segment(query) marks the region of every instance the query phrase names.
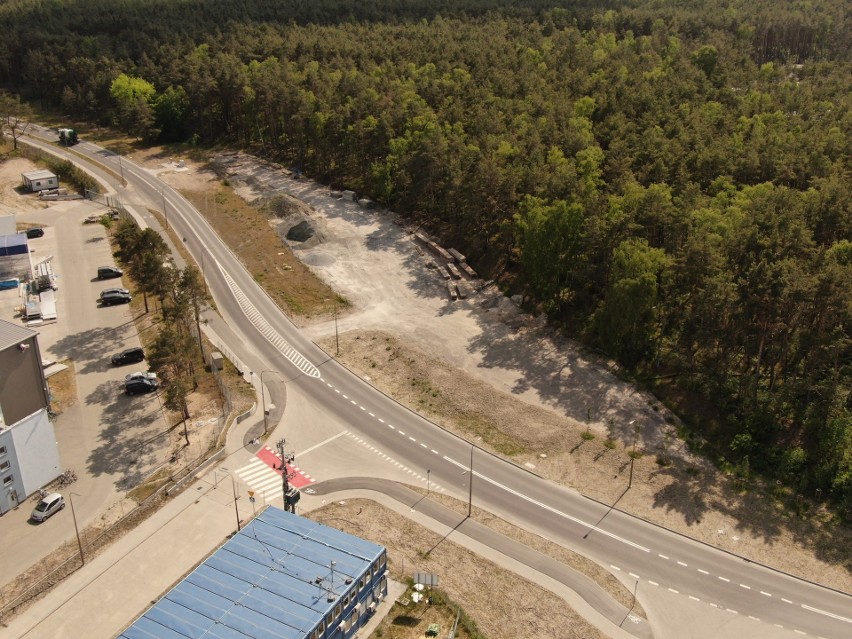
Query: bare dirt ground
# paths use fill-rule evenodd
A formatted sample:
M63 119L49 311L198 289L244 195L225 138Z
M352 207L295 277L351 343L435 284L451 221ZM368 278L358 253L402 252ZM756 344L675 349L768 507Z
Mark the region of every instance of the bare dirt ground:
M487 637L547 637L553 639L597 639L605 636L567 607L560 597L499 567L433 532L425 530L404 517L366 499L332 503L309 515L312 519L356 535L367 537L388 548L388 567L393 578L404 582L415 565L418 571L440 574L442 591L452 593L452 598L476 623L480 632ZM440 637L447 636L449 618L445 612L412 602L405 606L396 605L373 636L400 639L422 638L430 622L441 623ZM459 631L456 636L462 639L471 635ZM507 605L498 604L502 599Z
M353 202L336 199L323 186L277 173L275 192L293 194L308 206L282 217L270 216L268 224L283 236L298 220L309 219L316 232L309 242L291 243L293 253L345 300L349 308L339 316L340 359L374 384L431 419L548 478L572 486L584 494L681 533L791 573L852 592L852 531L836 524L830 514L814 503L796 513L785 490L769 492L755 483L740 485L704 460L691 455L673 429L678 420L655 398L623 381L611 372L613 365L583 352L578 345L559 336L541 321L523 314L492 287L485 287L467 300L449 301L444 281L424 265L428 257L415 246L410 232L389 212L364 210ZM227 175L228 182L246 201L257 204L268 198L269 172L243 155ZM190 169L162 176L183 191L200 193L222 180L191 163ZM331 352L334 348L333 309L324 306L325 321L316 322L309 311L301 319L306 331ZM637 429L633 486L626 492L634 425ZM272 260L288 261L288 255L275 255Z
M22 183L21 174L41 168L29 160L22 158L15 157L4 159L0 156L0 215L13 213L17 210L30 209L40 209L47 208L49 204L38 199L37 195L24 192L21 187Z

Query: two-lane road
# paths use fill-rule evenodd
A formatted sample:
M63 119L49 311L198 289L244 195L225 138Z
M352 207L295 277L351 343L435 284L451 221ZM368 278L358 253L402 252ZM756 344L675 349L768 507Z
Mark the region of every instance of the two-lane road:
M121 169L130 186L158 208L165 202L169 223L183 237L189 250L204 267L204 274L220 313L243 342L233 350L249 352L286 378L288 393L300 393L306 400L323 406L326 422L301 425L317 442L345 431L356 432L386 456L416 468L429 469L431 480L461 499L468 499L473 458L473 503L606 565L626 583L640 582L644 588L661 588L689 600L752 618L769 625L817 637L838 638L852 636L852 596L781 574L673 533L586 498L495 457L410 412L351 373L302 336L193 207L151 173L125 160ZM118 157L86 143L74 149L108 165L118 174ZM370 475L370 467L344 468L344 475ZM289 428L299 428L298 419Z

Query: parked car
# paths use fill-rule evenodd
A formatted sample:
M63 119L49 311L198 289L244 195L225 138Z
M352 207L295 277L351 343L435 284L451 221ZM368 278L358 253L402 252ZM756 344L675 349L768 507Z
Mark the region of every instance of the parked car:
M114 288L108 288L103 290L100 294L100 299L113 295L130 295L130 291L125 288L116 287Z
M121 277L123 273L122 269L112 266L101 266L103 267L98 267L97 274L98 279L108 279L112 278Z
M116 289L102 292L99 300L103 306L118 304L129 303L132 299L132 295L124 289Z
M31 520L38 522L42 522L66 506L62 495L58 493L50 493L40 500L34 509L31 514Z
M125 375L125 381L128 382L132 380L138 379L157 380L157 374L153 372L148 372L138 371Z
M39 238L44 236L44 229L39 227L35 228L26 229L25 233L27 238L31 239L35 238Z
M144 360L144 350L140 347L125 349L125 350L112 356L111 361L113 365L117 366L140 362Z
M128 380L125 383L125 390L126 394L131 395L142 393L146 393L154 391L159 387L159 383L156 379L141 377Z

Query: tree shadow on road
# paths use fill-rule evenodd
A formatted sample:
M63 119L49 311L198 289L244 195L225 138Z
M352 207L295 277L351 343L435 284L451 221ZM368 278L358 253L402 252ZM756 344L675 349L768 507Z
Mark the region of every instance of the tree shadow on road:
M87 398L87 402L103 403L102 429L98 434L98 445L91 451L87 461L87 470L92 476L109 475L116 476L116 488L125 490L139 484L165 455L168 451L169 442L168 437L169 432L162 419L162 410L155 394L132 397L118 391L110 382L101 385Z
M132 329L133 319L116 327L98 327L63 336L54 344L48 348L48 352L57 359L71 358L78 366L77 373L85 373L105 370L110 367L109 356L114 352L127 347L128 340L136 334Z
M812 549L816 558L829 564L843 567L847 571L852 571L852 530L836 522L828 510L822 510L812 503L798 511L796 500L774 497L768 487L753 482L743 485L734 478L721 475L707 462L702 470L675 458L673 465L654 471L651 476L665 476L670 478L664 487L654 494L653 506L678 513L688 525L705 526L704 517L711 514L719 514L735 522L732 529L711 530L709 539L705 533L702 539L738 552L734 537L745 534L760 540L767 545L789 543L789 538L804 547ZM818 580L818 575L802 575L810 578ZM794 572L793 568L781 567Z

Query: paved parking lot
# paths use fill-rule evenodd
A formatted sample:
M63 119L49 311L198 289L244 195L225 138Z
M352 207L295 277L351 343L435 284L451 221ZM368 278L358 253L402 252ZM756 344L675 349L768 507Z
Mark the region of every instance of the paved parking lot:
M81 224L86 215L103 211L103 206L84 200L57 203L46 209L20 211L16 221L45 225L45 236L29 240L33 264L50 257L57 277L57 321L31 327L39 332L39 345L43 360L67 360L76 373L77 401L54 421L62 468L75 470L79 480L61 492L67 496L72 492L79 527L107 518L117 518L133 505L124 501L124 493L169 456L168 438L156 437L167 428L157 394L129 397L123 393L122 381L126 373L147 368L145 363L119 367L110 366L109 355L139 343L129 305L101 306L96 302L101 289L124 285L120 279L96 280L97 266L114 264L104 227L98 224ZM5 584L64 541L75 538L71 509L66 508L39 526L27 521L34 502L25 500L19 508L0 517L0 585ZM0 291L0 318L19 323L13 309L22 302L16 291Z

